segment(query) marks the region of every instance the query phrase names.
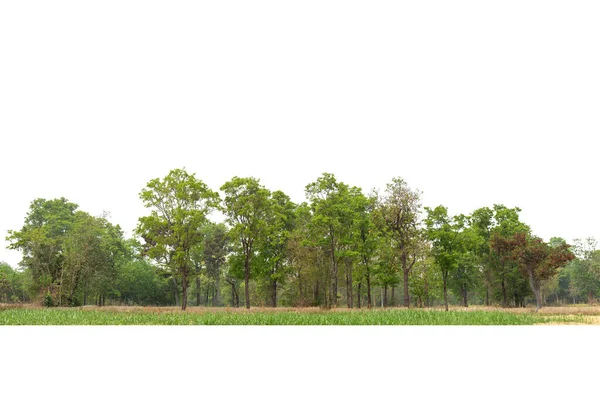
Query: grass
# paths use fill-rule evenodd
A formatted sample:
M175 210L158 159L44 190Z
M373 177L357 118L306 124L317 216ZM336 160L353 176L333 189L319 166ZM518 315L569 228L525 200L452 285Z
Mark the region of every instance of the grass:
M346 309L329 310L284 308L275 310L260 308L248 310L238 309L190 308L185 312L169 307L158 308L148 307L111 307L53 308L49 309L29 307L0 307L0 325L523 325L546 324L585 324L594 323L591 317L580 314L554 313L536 313L523 311L513 312L495 309L453 310L446 312L441 310L403 309L350 310Z

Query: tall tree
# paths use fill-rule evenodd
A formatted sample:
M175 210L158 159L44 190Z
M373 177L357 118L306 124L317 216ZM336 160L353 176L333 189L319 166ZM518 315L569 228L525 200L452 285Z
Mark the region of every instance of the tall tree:
M311 224L312 236L317 244L328 257L330 265L327 278L329 289L329 295L327 299L327 306L337 307L338 301L338 280L339 266L342 259L347 236L350 232L352 219L351 214L351 207L349 203L349 186L337 181L334 175L329 173L324 173L316 181L307 185L305 189L306 196L310 203L312 214Z
M140 194L141 199L146 207L151 209L151 215L140 218L136 231L145 241L145 254L161 263L171 271L176 276L181 278L182 292L181 309L185 310L187 306L187 292L192 265L192 249L202 241L203 237L201 227L207 223L207 216L218 204L218 194L209 189L208 186L191 174L182 169L174 169L163 179L156 178L150 181Z
M460 258L463 257L464 249L461 235L465 222L465 217L461 215L451 218L446 207L439 206L434 209L426 208L428 214L426 219L426 223L428 236L432 243L433 256L436 264L439 268L442 276L445 310L448 311L448 297L447 293L448 285L448 279L451 273L455 271L458 266Z
M284 192L280 191L274 191L271 196L271 202L269 211L267 214L267 225L265 239L260 242L258 246L258 257L260 261L259 266L261 267L259 273L267 283L269 290L269 302L272 307L277 307L277 296L278 290L284 283L290 271L288 260L288 244L290 235L294 228L296 215L295 210L296 206Z
M510 208L496 203L493 208L494 212L494 225L491 230L490 243L493 244L491 250L491 265L493 274L500 285L503 306L508 308L509 304L508 296L511 291L515 296L515 304L524 294L522 289L527 289L527 282L519 272L516 264L511 256L513 243L510 241L514 234L518 232L529 233L531 228L519 220L520 207Z
M263 187L256 178L241 178L236 176L222 186L221 190L225 195L222 209L231 228L231 236L240 243L244 261L245 302L246 308L250 308L250 296L249 287L251 272L251 264L255 251L255 244L264 238L267 228L267 218L270 208L270 191Z
M226 261L226 258L230 251L229 239L227 227L221 223L219 224L210 224L206 232L203 249L203 257L207 275L214 282L215 288L215 294L213 297L212 306L221 306L221 278Z
M355 236L354 242L355 250L359 257L359 267L357 270L358 292L358 305L360 308L360 297L362 282L365 281L367 288L367 304L370 309L372 305L371 282L373 271L373 260L380 244L380 238L377 233L373 217L373 211L376 205L376 196L371 196L367 197L361 194L354 197L356 211L354 224Z
M376 220L383 234L388 236L394 241L400 256L400 260L403 273L404 299L404 307L410 307L409 279L411 270L417 260L418 247L421 240L420 226L421 202L421 193L408 187L407 183L399 177L393 179L391 183L387 184L384 194L378 197L375 212Z

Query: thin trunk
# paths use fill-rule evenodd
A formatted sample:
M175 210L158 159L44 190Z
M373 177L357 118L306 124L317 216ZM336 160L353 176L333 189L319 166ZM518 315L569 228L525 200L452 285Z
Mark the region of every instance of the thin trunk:
M489 293L490 289L489 286L486 290L486 292L485 305L488 306L490 305L489 300Z
M353 288L353 278L352 274L353 274L352 262L353 261L348 258L346 261L346 265L347 297L347 304L349 308L353 308L354 302L352 286Z
M330 250L331 254L332 272L333 273L332 280L330 296L330 303L334 308L337 307L337 300L338 286L337 288L338 280L338 266L336 261L335 252L335 241L334 232L332 227L330 227L331 248Z
M367 281L367 292L368 308L371 309L372 300L371 297L371 290L370 273L368 265L367 266L367 273L366 277Z
M445 311L449 311L448 305L447 286L447 272L444 272L442 273L443 277L443 293L444 297Z
M508 300L507 295L505 278L503 276L501 283L502 292L503 300L503 307L508 307Z
M215 306L219 307L220 305L221 307L221 296L220 277L220 268L217 263L217 273L215 281L216 289L216 297Z
M248 310L250 307L249 283L250 269L250 255L252 251L252 246L253 245L250 244L246 245L244 271L245 277L244 275L245 283L245 305Z
M271 304L273 308L276 308L277 306L277 281L276 279L272 281L271 286Z
M196 279L196 305L199 307L201 304L201 298L200 283L200 279L198 276Z
M391 306L395 306L395 286L392 286L391 296L390 303Z
M303 293L302 280L299 272L298 274L298 279L299 291L300 307L304 307L304 297Z
M388 285L384 286L383 304L383 307L387 307L388 306L388 302L387 297Z
M408 308L410 307L409 286L409 277L410 269L407 264L407 255L405 251L402 256L402 264L404 283L403 281L404 293L404 307Z
M462 289L463 297L463 304L466 309L468 306L468 292L466 284L465 286L464 284Z
M188 280L187 273L184 271L182 274L182 303L181 301L182 307L182 311L185 311L187 307L187 298Z
M591 305L595 304L594 303L594 296L592 291L588 291L588 303Z
M172 281L174 284L174 290L175 306L177 306L178 307L180 305L178 293L178 285L176 280L174 276L172 277Z
M357 306L360 310L361 306L361 290L362 282L360 282L358 283L357 292Z

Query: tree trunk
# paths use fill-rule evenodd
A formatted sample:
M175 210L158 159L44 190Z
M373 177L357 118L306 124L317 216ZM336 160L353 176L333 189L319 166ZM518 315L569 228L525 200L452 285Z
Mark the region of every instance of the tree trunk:
M403 278L404 300L404 307L409 308L410 308L409 285L409 277L410 269L407 264L407 254L403 252L402 259Z
M273 308L276 308L277 306L277 280L273 280L271 284L271 303Z
M372 302L371 295L371 291L370 272L368 266L367 267L367 273L366 277L367 281L367 292L368 308L371 309Z
M234 307L235 307L236 304L235 299L235 284L231 281L227 279L226 278L227 284L228 282L231 286L231 306Z
M463 295L463 304L466 309L468 306L468 291L466 285L463 285L462 291Z
M247 249L245 259L244 271L245 277L244 275L245 283L245 303L247 309L251 308L250 307L249 283L250 267L250 254L252 250L251 246L250 245Z
M188 286L187 277L187 273L183 271L182 276L182 303L181 301L182 307L182 311L185 311L187 307L187 292Z
M503 276L501 283L502 292L503 300L503 307L508 307L508 301L506 287L505 279Z
M537 283L534 277L533 273L530 269L529 274L529 281L531 290L533 291L536 298L536 311L537 311L543 307L540 291L540 286L538 282Z
M591 305L595 304L594 303L594 296L592 291L588 291L588 303Z
M330 248L331 255L332 275L333 273L330 295L330 305L335 308L337 307L338 279L338 266L336 261L335 252L335 247L334 232L332 227L330 227L331 249Z
M395 286L392 286L391 295L390 304L391 306L395 306Z
M174 292L175 306L178 307L180 306L178 291L178 285L175 277L173 275L172 280L172 281L174 285Z
M383 304L383 307L387 307L388 305L388 301L387 297L388 285L384 286Z
M348 308L353 308L354 303L353 292L353 278L352 274L353 274L352 262L353 261L348 258L346 260L346 270L347 298L347 302Z
M213 304L217 307L221 306L221 296L220 277L220 270L218 266L217 271L217 275L215 280L216 290L216 300Z
M449 311L448 303L447 288L447 273L443 273L443 293L444 297L445 311Z
M201 304L201 298L200 283L200 279L198 276L196 279L196 305L199 307Z
M357 308L361 309L361 290L362 282L360 282L358 283L357 292Z

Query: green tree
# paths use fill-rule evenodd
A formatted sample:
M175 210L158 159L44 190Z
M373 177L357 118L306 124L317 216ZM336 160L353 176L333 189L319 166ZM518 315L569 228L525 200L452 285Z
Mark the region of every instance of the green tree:
M584 240L576 239L573 246L573 251L577 257L568 265L571 272L571 278L572 292L577 296L587 298L588 303L593 304L596 298L600 293L600 251L596 250L597 241L591 237Z
M206 231L203 246L203 260L206 267L206 274L214 284L215 293L212 299L212 306L221 306L221 278L227 257L231 250L230 241L227 228L224 224L209 224Z
M288 247L288 242L295 225L295 211L296 205L292 202L288 196L281 191L274 191L271 196L271 202L269 211L267 214L267 225L265 235L265 239L260 242L258 246L258 258L259 274L266 282L269 289L270 305L277 308L277 296L278 290L282 287L291 271L289 266Z
M24 225L20 231L9 230L6 239L9 243L9 249L22 251L23 257L20 265L25 269L31 271L34 284L33 290L43 293L54 290L60 286L60 280L64 263L64 243L70 231L75 220L75 215L78 205L70 202L64 198L48 200L39 198L33 201L26 216Z
M344 183L338 182L333 174L324 173L316 181L307 185L305 189L306 196L310 203L312 215L310 223L313 242L329 259L329 266L326 279L328 288L327 307L337 307L338 301L338 281L339 265L346 253L347 239L352 227L352 211L349 199L350 188Z
M201 242L203 238L201 227L207 223L207 216L218 204L218 194L209 189L208 186L191 174L182 169L174 169L163 179L152 179L140 193L140 197L146 207L151 209L151 215L140 218L136 233L145 239L144 254L155 260L170 270L174 276L181 279L182 294L181 309L186 310L188 289L192 265L192 249Z
M471 273L474 263L474 259L470 250L475 247L477 238L472 230L466 229L467 218L461 214L451 218L448 214L447 207L439 206L434 209L426 208L428 214L426 220L428 238L432 241L432 251L435 263L440 269L442 278L445 309L448 312L448 297L447 293L449 277L453 277L456 281L463 295L463 300L466 307L466 296Z
M258 179L234 177L228 182L224 184L221 188L225 195L222 210L227 217L227 221L231 227L230 233L235 240L240 243L243 256L246 308L250 308L250 296L249 287L251 272L251 264L255 251L255 244L265 237L267 230L267 217L271 207L270 192L260 184Z
M417 249L422 240L420 228L421 200L421 193L417 190L410 189L404 180L400 178L394 178L391 183L387 184L385 192L382 196L377 195L377 205L375 209L375 219L383 235L389 237L394 243L399 253L399 257L403 274L404 298L404 307L410 307L409 279L411 270L417 259Z

